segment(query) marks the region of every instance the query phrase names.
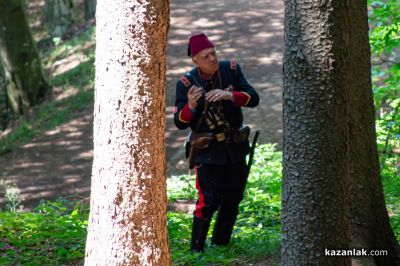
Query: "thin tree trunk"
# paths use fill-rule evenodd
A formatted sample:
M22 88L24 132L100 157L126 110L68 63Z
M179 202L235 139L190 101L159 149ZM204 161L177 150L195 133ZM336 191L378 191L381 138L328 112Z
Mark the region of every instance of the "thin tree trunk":
M345 80L348 62L348 52L346 44L349 37L346 33L348 23L344 1L289 0L285 1L285 48L283 61L284 75L283 107L284 135L282 210L282 246L281 253L282 265L288 266L313 265L335 266L350 265L350 257L341 257L325 256L325 249L348 249L350 240L348 200L348 190L349 176L347 164L348 158L348 123L346 119L347 111Z
M96 0L84 0L85 15L85 19L88 20L95 18L96 8Z
M0 56L0 130L4 130L6 128L9 121L9 116L10 110L8 102L6 77L4 67Z
M85 265L171 265L166 222L167 201L166 194L166 171L164 133L165 125L166 44L167 33L169 22L169 4L168 0L156 1L145 0L140 2L120 0L110 1L100 0L97 6L95 107L94 112L94 159L92 177L91 208L89 222Z
M44 77L40 60L35 44L30 31L27 19L23 0L5 0L0 2L0 53L2 57L6 71L6 76L8 81L7 90L10 102L13 109L16 113L22 114L31 106L35 105L45 94L48 88L48 85Z
M47 27L49 32L52 37L63 37L73 22L72 16L72 12L73 4L72 0L46 0L45 3L43 13L42 21Z
M353 0L348 2L350 6L348 16L351 20L350 27L352 39L350 43L351 67L348 81L351 89L348 94L349 100L350 137L351 173L352 182L351 191L352 248L363 248L371 250L385 250L389 251L389 256L382 256L358 258L365 261L374 260L377 265L387 266L392 265L400 265L399 257L396 253L397 241L390 225L385 203L380 174L379 158L377 148L375 126L375 111L373 101L371 76L370 53L368 30L367 3L362 0Z

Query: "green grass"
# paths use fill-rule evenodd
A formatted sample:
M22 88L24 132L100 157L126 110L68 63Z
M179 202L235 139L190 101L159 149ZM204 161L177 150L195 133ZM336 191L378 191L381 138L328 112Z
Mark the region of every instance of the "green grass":
M257 149L255 163L247 186L245 197L240 207L240 212L230 246L222 248L209 247L204 254L193 254L188 252L190 237L192 215L180 213L168 213L168 227L172 256L174 265L227 265L237 263L247 264L268 257L278 260L280 240L281 153L274 150L273 145L260 145ZM0 265L75 265L83 262L88 216L88 206L64 200L53 202L44 202L31 212L22 213L5 211L0 212ZM0 140L0 155L32 140L32 138L78 117L81 112L93 106L94 68L94 41L95 27L91 28L67 42L56 43L55 49L42 58L45 69L49 70L56 64L67 64L63 60L72 56L80 60L80 64L69 70L50 79L51 86L59 91L64 92L73 88L77 93L61 100L46 102L34 108L29 116L20 119L10 134ZM386 202L392 226L397 238L400 239L400 192L399 153L381 154L381 170ZM392 109L398 108L398 83L400 71L398 64L387 70L373 71L375 78L385 76L386 87L374 87L375 104L378 108L383 103L397 104ZM398 113L393 112L385 115L377 122L379 150L383 151L387 145L389 150L399 149ZM168 180L168 200L189 199L196 198L194 176L177 176ZM390 42L384 44L380 32L372 32L372 51L379 51L393 46L393 39L387 38Z
M280 205L281 183L281 152L275 151L274 145L261 145L257 148L251 175L248 181L245 193L245 197L240 206L240 211L233 234L231 242L228 247L211 247L209 240L211 236L212 228L209 232L209 237L207 242L209 247L204 254L192 254L188 252L190 240L191 230L192 215L173 213L168 214L168 227L170 234L170 243L174 265L226 265L237 262L246 262L257 261L269 256L278 257L280 242ZM168 196L170 200L193 198L196 193L194 185L194 177L180 176L182 177L173 177L168 183Z
M62 265L66 263L70 265L82 260L84 253L87 226L88 212L88 207L77 205L67 201L61 201L54 202L44 202L38 206L34 212L19 213L15 212L0 212L0 265Z
M240 207L240 213L230 246L222 248L216 248L208 247L205 254L193 254L188 252L191 232L192 215L180 213L168 213L167 219L172 256L174 265L227 265L237 262L250 262L260 260L267 256L277 257L280 240L280 198L280 160L281 156L280 152L273 152L273 145L263 145L258 148L255 158L255 165L244 200ZM35 211L23 213L5 211L0 213L0 265L39 265L43 264L52 265L72 265L83 261L89 206L63 200L54 202L43 202ZM169 189L169 197L177 199L185 196L184 192L187 188Z
M241 209L231 243L228 248L208 248L206 254L192 254L188 252L192 216L180 213L168 213L168 228L170 236L171 248L174 265L225 265L239 261L255 261L270 255L276 254L279 248L280 172L280 154L273 152L272 146L260 146L258 154L264 154L255 157L255 166ZM0 255L0 265L38 265L42 264L55 265L73 265L83 260L88 212L87 206L83 209L75 207L73 202L62 200L55 202L45 202L32 212L22 213L5 211L0 213ZM21 118L10 134L0 140L0 155L28 142L45 131L61 125L78 116L81 111L93 106L94 54L94 29L93 27L70 41L58 44L43 60L46 69L73 54L79 57L81 63L72 69L56 76L49 81L52 87L62 92L72 88L78 92L61 100L46 102L34 108L29 117ZM169 187L169 200L195 198L194 177L181 176L172 178L170 184L180 184L180 187Z
M240 213L233 234L232 240L228 247L211 247L208 239L206 252L202 254L193 254L189 252L192 216L184 213L168 213L167 221L173 265L233 265L239 263L243 265L262 260L267 257L279 262L280 230L281 160L282 152L275 151L273 145L259 145L256 151L255 164L246 189L245 197L240 206ZM88 214L89 210L88 206L64 200L42 203L35 211L26 213L10 212L0 212L0 256L0 265L75 265L83 262ZM400 192L400 177L393 174L396 169L388 167L383 169L382 175L388 209L391 214L390 218L395 234L399 239L400 233L400 217L399 212ZM185 182L194 183L193 177L182 176L174 178L182 180L182 184L175 182L169 182L168 193L170 200L184 199L188 196L193 198L195 191L192 185L181 185Z

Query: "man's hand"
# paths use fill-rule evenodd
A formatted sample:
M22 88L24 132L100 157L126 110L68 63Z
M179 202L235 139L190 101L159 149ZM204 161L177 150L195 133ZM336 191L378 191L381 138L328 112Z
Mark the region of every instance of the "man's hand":
M210 102L215 102L221 100L227 100L234 101L233 95L231 92L219 89L209 91L206 95L206 100Z
M193 110L196 109L197 105L197 101L199 100L202 95L202 91L203 89L199 87L193 86L189 89L187 96L188 98L188 102L189 108Z

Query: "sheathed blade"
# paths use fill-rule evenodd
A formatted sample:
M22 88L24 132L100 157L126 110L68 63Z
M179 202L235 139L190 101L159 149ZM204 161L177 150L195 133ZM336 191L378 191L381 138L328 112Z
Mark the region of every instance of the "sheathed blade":
M258 129L255 133L252 143L252 145L250 151L249 160L247 165L248 169L248 175L250 172L251 166L253 162L254 153L256 144L258 139L259 133Z

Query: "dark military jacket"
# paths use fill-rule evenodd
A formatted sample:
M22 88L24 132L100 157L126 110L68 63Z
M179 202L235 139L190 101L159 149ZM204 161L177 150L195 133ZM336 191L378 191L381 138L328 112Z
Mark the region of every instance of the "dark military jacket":
M224 120L231 130L232 133L235 128L241 128L243 121L243 116L241 107L254 107L258 105L259 101L259 96L253 87L248 83L241 70L240 65L233 61L219 61L219 71L209 80L203 78L197 67L184 74L177 83L176 88L176 94L174 120L176 126L180 129L185 129L189 127L195 132L200 117L204 109L205 103L204 97L198 100L198 104L196 110L189 110L187 94L191 86L203 87L206 93L212 89L223 89L231 91L234 97L234 101L224 100L212 104L214 108L219 110L223 115ZM248 140L238 143L232 142L232 136L227 136L225 141L213 140L207 148L200 150L196 159L196 164L206 163L211 164L223 165L230 159L231 162L236 162L244 158L249 152L249 144ZM196 133L209 132L216 134L219 128L210 129L204 118L198 130Z

